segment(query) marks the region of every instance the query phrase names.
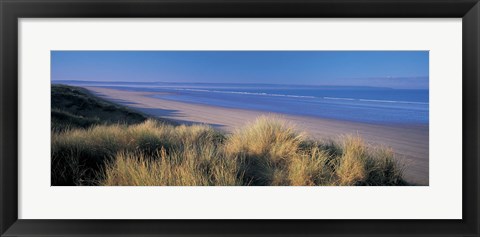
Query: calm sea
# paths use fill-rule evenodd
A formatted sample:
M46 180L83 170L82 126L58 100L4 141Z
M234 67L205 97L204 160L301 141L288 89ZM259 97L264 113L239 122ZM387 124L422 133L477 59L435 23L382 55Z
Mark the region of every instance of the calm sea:
M429 118L429 90L396 89L367 87L280 85L258 84L233 84L211 83L171 83L157 82L153 83L97 82L59 81L59 83L81 86L99 86L124 90L158 92L170 92L164 94L152 95L157 98L183 102L242 109L249 109L280 113L360 122L390 124L428 124Z

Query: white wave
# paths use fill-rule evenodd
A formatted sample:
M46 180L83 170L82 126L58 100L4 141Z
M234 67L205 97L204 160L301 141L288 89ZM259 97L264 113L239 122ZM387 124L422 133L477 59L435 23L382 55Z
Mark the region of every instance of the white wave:
M357 99L349 98L345 98L331 97L323 97L324 99L335 100L343 100L354 101Z
M176 89L174 90L190 91L197 92L202 92L230 94L254 95L261 96L271 96L280 97L301 98L305 98L314 99L319 97L311 96L292 95L284 94L272 94L260 92L254 92L232 91L221 91L217 90L197 89L196 89L174 88ZM414 104L418 104L427 105L430 103L426 102L418 102L402 101L384 100L362 99L349 98L337 97L320 97L327 100L333 100L356 101L368 102L385 103L395 103Z
M418 104L427 105L430 103L422 102L404 101L383 100L364 99L345 98L331 97L323 97L324 99L333 100L338 100L357 101L368 102L387 103L394 103L413 104Z
M414 104L422 104L427 105L430 103L422 102L417 102L403 101L399 101L383 100L379 100L363 99L359 99L359 101L370 102L388 103L397 103Z
M268 96L283 97L302 98L317 98L313 96L289 95L281 94L272 94L260 92L251 92L231 91L221 91L215 90L195 89L178 89L178 88L175 90L181 90L199 92L210 92L228 94L238 94L251 95Z

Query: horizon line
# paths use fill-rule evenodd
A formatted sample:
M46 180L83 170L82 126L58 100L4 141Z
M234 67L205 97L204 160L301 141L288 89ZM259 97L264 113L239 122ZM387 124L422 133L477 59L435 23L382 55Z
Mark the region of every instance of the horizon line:
M376 88L397 89L413 89L411 88L396 88L384 86L357 85L350 85L328 84L289 84L281 83L277 84L271 83L255 83L247 82L249 83L241 82L184 82L162 81L107 81L85 80L79 80L55 79L51 79L51 83L56 81L60 82L64 81L77 82L83 82L87 83L91 82L98 83L157 83L188 84L237 84L250 85L254 84L259 85L274 85L297 86L313 86L336 87L363 87ZM424 88L412 88L415 89L423 89L421 90L429 89L428 87ZM423 77L429 77L427 76L420 76ZM419 78L421 77L416 77Z

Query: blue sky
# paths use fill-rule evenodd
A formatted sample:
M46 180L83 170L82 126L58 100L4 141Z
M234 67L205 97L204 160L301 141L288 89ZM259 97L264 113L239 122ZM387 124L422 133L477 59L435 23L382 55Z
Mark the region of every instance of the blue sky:
M145 82L154 81L177 82L240 83L258 83L281 84L361 86L369 86L414 89L428 89L429 63L429 51L51 51L51 80L114 81L138 81Z

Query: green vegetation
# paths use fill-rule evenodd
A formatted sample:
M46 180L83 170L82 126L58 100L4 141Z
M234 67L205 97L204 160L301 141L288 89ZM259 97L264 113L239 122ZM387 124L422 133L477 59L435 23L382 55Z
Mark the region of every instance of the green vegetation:
M63 85L52 85L51 90L51 123L52 131L57 131L72 128L87 128L93 125L122 123L129 124L139 123L145 121L147 117L137 112L132 111L127 108L101 99L91 94L86 90L82 88Z
M393 152L385 148L371 149L357 136L346 136L341 144L311 141L291 125L279 119L267 117L261 117L230 135L205 125L177 125L153 119L114 104L101 100L81 89L63 86L52 86L52 185L155 185L159 186L168 185L188 186L205 185L227 186L236 185L406 185L402 177L403 167L395 161ZM60 105L54 102L54 92ZM68 95L67 99L62 99L63 94Z

